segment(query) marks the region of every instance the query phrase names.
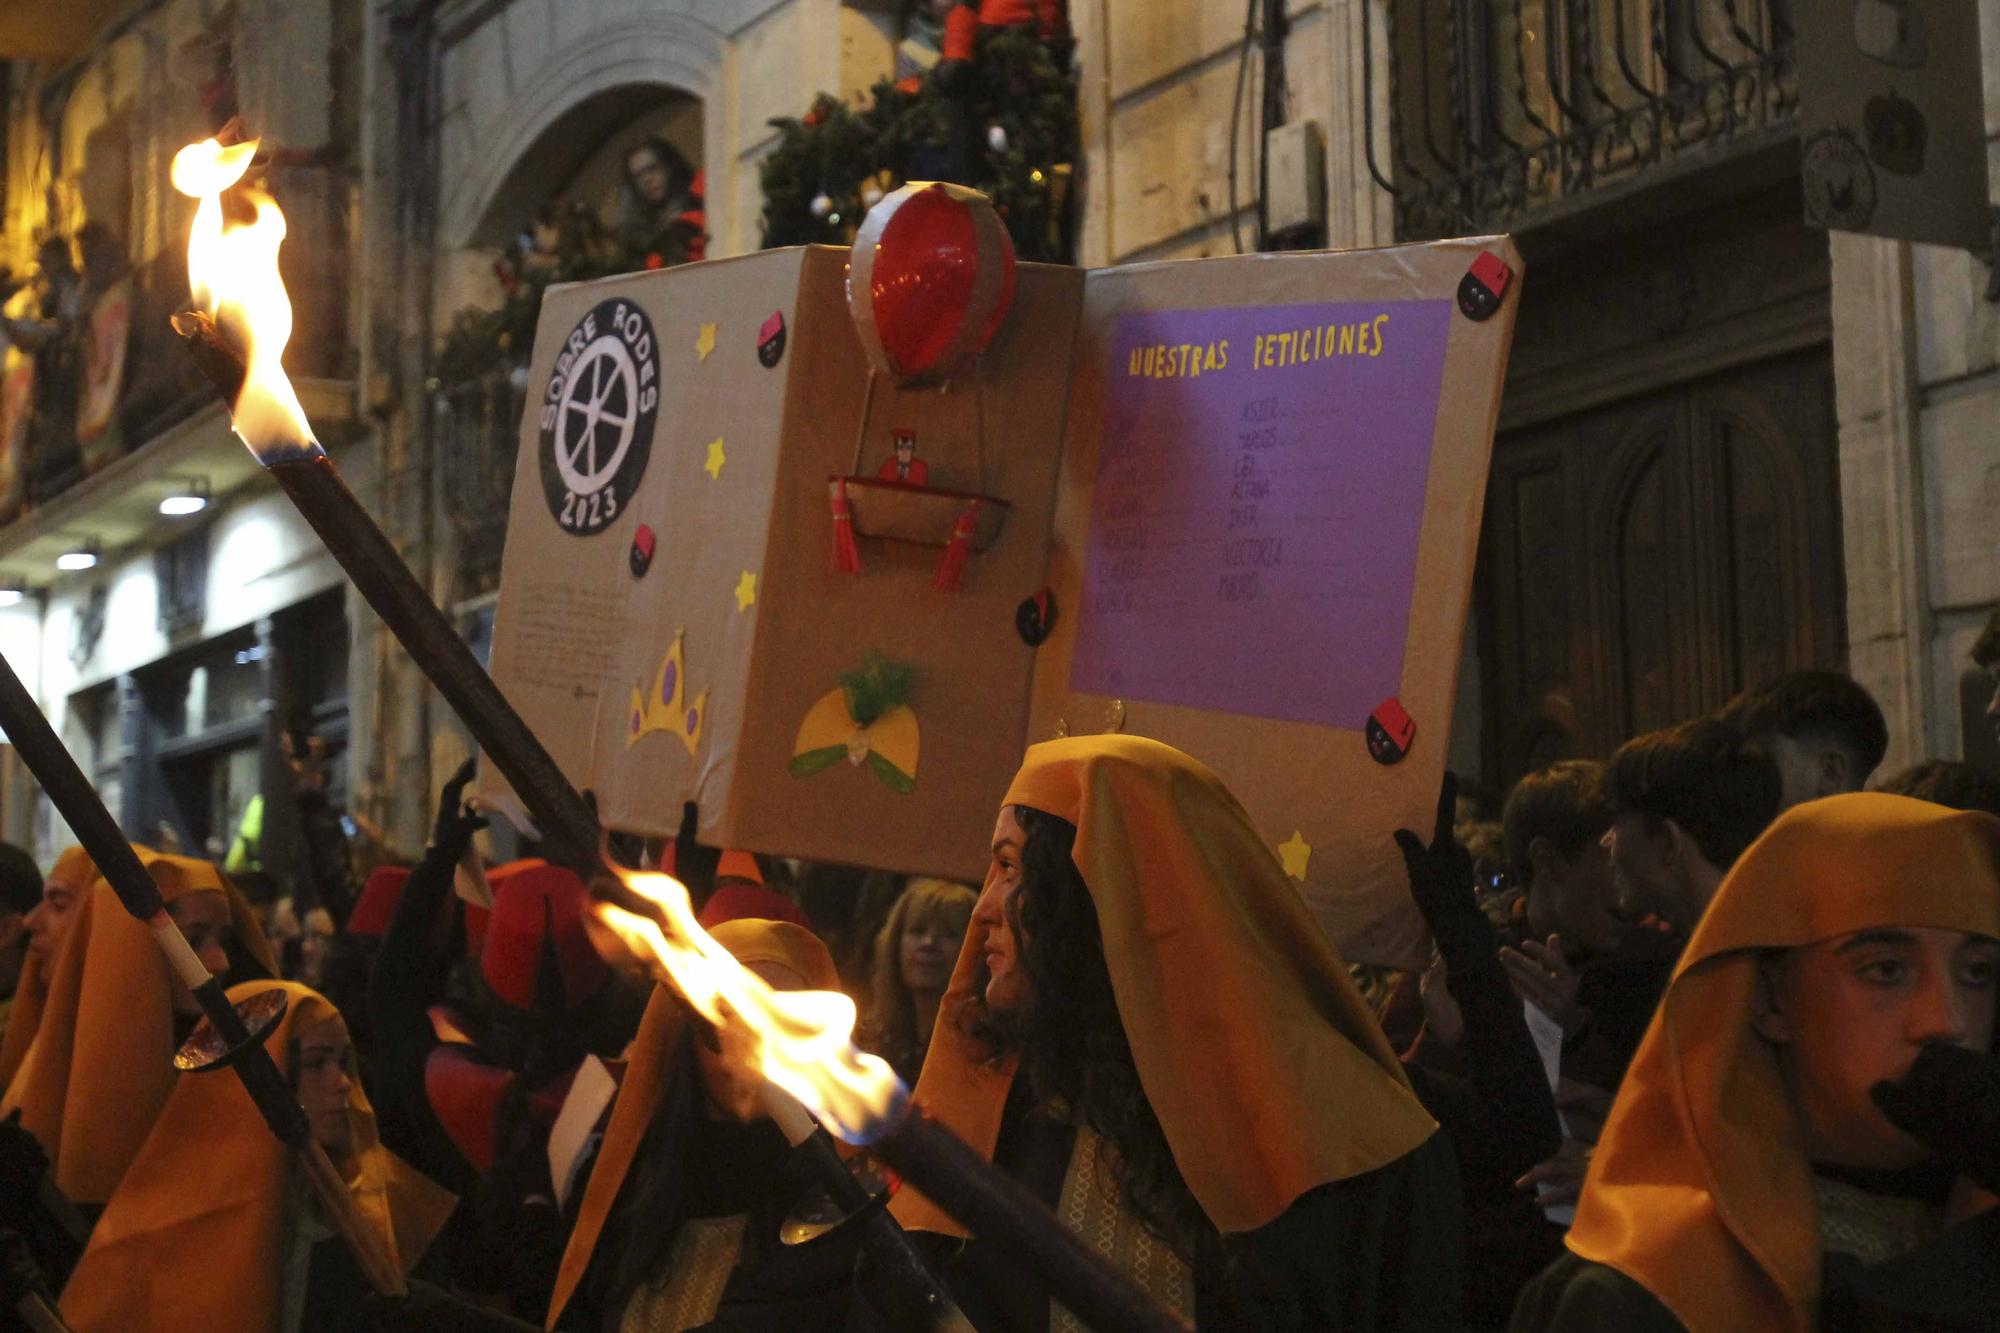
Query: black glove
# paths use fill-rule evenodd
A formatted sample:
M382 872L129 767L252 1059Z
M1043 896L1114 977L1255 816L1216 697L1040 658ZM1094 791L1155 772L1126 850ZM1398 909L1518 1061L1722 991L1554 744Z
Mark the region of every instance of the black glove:
M1879 1082L1870 1090L1873 1100L1892 1123L1931 1150L1936 1157L1988 1191L2000 1192L2000 1055L1941 1043L1927 1043L1906 1075L1899 1082Z
M1472 917L1484 921L1474 893L1472 856L1455 838L1456 776L1447 771L1442 784L1432 842L1427 849L1413 832L1400 828L1394 835L1409 875L1412 897L1435 937L1461 935Z
M395 1333L405 1330L416 1333L537 1333L540 1327L467 1302L432 1284L410 1279L407 1297L371 1295L365 1299L364 1308L370 1328Z
M433 848L448 854L448 859L455 861L464 853L475 833L487 826L487 819L465 808L463 792L475 774L475 758L468 758L445 784L441 794L431 844Z
M17 1106L0 1124L0 1196L25 1200L34 1197L49 1169L50 1161L45 1149L33 1135L21 1126L21 1111Z

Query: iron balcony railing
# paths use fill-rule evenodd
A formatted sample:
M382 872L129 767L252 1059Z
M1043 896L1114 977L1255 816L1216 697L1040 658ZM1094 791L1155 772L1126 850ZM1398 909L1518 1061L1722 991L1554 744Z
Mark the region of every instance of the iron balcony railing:
M1388 54L1380 73L1366 60L1367 162L1376 184L1393 197L1398 236L1408 240L1525 227L1614 182L1633 180L1685 155L1779 131L1794 121L1797 107L1791 0L1367 0L1362 6L1365 49ZM1387 108L1388 124L1380 126L1378 100ZM1388 81L1378 98L1375 77Z
M502 366L477 378L440 388L434 398L438 427L435 439L441 501L455 541L454 566L458 599L470 598L497 586L516 465L518 432L526 401L525 371Z

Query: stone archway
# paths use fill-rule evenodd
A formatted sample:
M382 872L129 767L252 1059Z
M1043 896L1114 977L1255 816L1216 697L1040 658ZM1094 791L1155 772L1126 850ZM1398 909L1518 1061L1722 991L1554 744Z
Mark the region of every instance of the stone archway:
M709 164L729 161L725 127L719 104L724 81L725 35L697 19L670 13L589 23L576 11L592 7L573 0L540 0L543 22L489 23L448 45L440 60L446 108L440 124L441 191L438 241L442 251L462 251L479 247L520 163L547 149L547 136L585 107L616 99L630 89L676 90L700 101L705 109L701 159ZM711 230L726 236L730 191L711 188ZM537 48L535 34L552 34L571 26L579 30L572 39Z

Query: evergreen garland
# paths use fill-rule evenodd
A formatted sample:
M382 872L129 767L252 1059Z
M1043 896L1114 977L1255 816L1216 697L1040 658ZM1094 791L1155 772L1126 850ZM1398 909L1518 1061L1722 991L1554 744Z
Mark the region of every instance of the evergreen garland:
M459 385L504 366L522 365L527 361L546 288L552 284L582 281L632 271L674 266L689 260L689 243L698 233L688 226L667 225L643 244L621 239L609 230L587 204L572 203L562 207L555 222L557 244L551 255L534 254L525 241L519 241L494 265L503 298L497 308L468 307L458 311L442 338L434 372L441 385Z
M823 93L804 117L773 120L781 139L763 163L764 246L850 243L869 204L870 186L884 194L911 179L941 179L977 188L990 196L1023 261L1074 263L1071 175L1080 140L1075 75L1027 25L982 30L974 59L962 67L940 66L949 75L875 84L867 104L857 109ZM817 215L812 203L823 196L826 203Z

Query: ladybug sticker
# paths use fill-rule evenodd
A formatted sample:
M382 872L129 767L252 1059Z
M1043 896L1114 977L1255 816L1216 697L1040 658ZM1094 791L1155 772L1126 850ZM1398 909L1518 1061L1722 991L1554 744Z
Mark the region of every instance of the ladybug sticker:
M1513 275L1509 266L1491 252L1483 252L1475 258L1457 289L1457 303L1462 313L1469 319L1477 322L1486 320L1497 311Z
M758 334L757 353L760 363L766 368L776 368L784 354L786 339L786 327L781 311L774 311L760 327Z
M1018 634L1024 643L1031 647L1039 647L1053 630L1056 618L1056 605L1051 589L1044 587L1018 605L1015 623Z
M650 566L656 550L656 535L649 525L640 524L635 533L628 555L631 573L635 579L643 578Z
M1372 711L1365 726L1365 736L1370 755L1376 762L1386 765L1397 763L1406 755L1414 739L1415 723L1397 699L1391 696Z

